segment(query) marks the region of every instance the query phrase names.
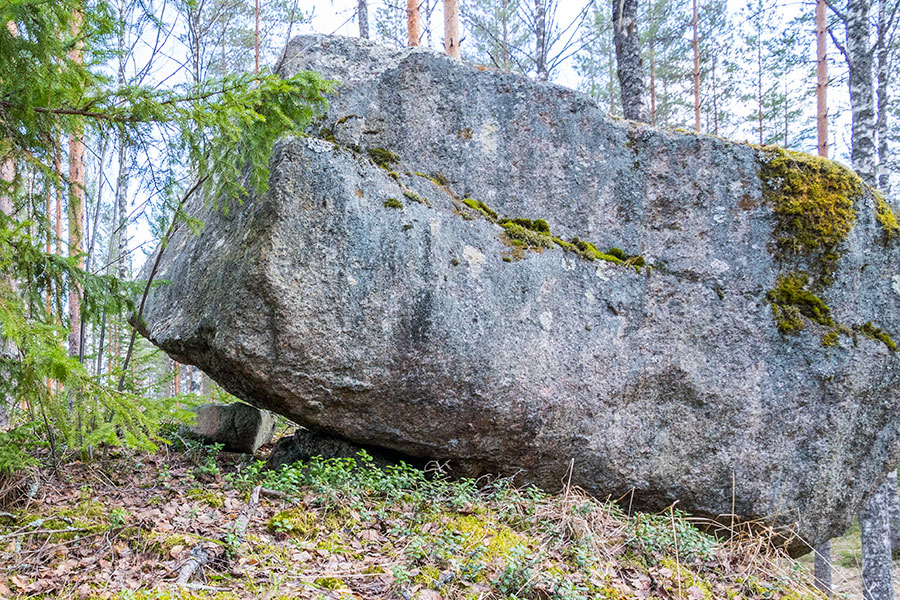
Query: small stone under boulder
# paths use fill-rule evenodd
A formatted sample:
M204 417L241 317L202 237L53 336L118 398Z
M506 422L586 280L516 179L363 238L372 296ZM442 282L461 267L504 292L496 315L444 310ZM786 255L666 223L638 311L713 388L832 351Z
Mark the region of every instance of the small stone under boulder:
M277 419L272 413L241 403L232 404L208 404L198 408L196 422L189 430L189 435L209 444L223 444L223 450L230 452L253 454L260 447L272 440Z

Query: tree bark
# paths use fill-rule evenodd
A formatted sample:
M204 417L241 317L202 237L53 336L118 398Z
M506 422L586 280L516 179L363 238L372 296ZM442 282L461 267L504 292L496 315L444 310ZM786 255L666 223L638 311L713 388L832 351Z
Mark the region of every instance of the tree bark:
M612 0L613 12L613 34L616 52L617 72L619 82L624 117L629 120L645 122L646 118L644 103L644 84L642 72L642 60L639 48L637 26L637 0Z
M816 31L817 53L817 85L816 89L817 101L817 147L819 156L828 157L828 132L827 109L827 88L828 84L827 63L827 25L825 0L816 0Z
M173 391L175 396L178 396L181 392L181 381L180 374L179 363L173 361Z
M549 74L547 64L547 42L546 19L546 11L545 0L535 0L534 16L535 26L535 53L536 75L537 80L546 82L549 78Z
M890 528L888 513L888 505L891 494L897 495L896 483L886 479L868 500L859 517L861 529L862 547L862 571L863 599L868 600L893 600L893 592Z
M62 255L62 200L63 190L61 186L57 186L56 191L55 229L56 243L56 255ZM59 140L54 140L54 169L57 175L61 180L63 176L60 147Z
M695 120L695 131L699 132L701 127L700 116L700 65L699 48L698 25L698 5L697 0L693 0L693 16L692 23L693 37L692 41L694 66L693 71L694 112Z
M407 14L408 36L408 45L411 47L419 46L421 37L420 28L419 0L407 0Z
M15 399L13 395L4 394L0 401L0 430L5 430L11 419L15 406ZM15 181L16 163L10 158L4 158L0 164L0 178L6 188L10 188ZM0 328L0 358L11 359L17 355L16 345L9 339L4 337L2 328ZM7 217L12 218L14 214L14 207L12 199L8 194L9 189L5 189L0 192L0 212ZM3 280L3 285L15 290L15 282L9 274L0 273ZM9 374L4 370L0 370L0 376L5 380L9 380Z
M254 44L255 54L255 68L254 73L258 75L260 66L260 40L259 17L259 0L255 0L255 7L254 11L255 19Z
M846 12L847 55L849 70L849 87L852 117L851 128L851 158L852 166L867 184L874 186L876 173L874 85L872 71L873 64L870 44L869 9L869 0L848 0Z
M893 557L900 554L900 494L898 494L898 474L896 470L892 470L888 475L886 484L893 492L889 497L889 501L888 506L891 542L891 549Z
M359 25L360 38L369 39L368 14L367 0L358 0L357 16Z
M653 0L648 0L648 29L651 33L648 37L649 53L649 82L650 108L649 119L651 125L656 125L656 102L655 69L655 34L653 28Z
M832 587L831 554L830 541L826 541L815 548L814 565L814 584L816 588L824 593L829 598L833 596Z
M458 0L444 0L444 33L445 50L447 54L457 59L461 59L460 49L459 28L459 13Z
M889 81L890 77L889 60L889 50L887 40L889 36L888 28L889 13L890 9L886 0L879 0L877 41L876 46L877 72L877 111L875 133L877 139L878 165L878 186L881 192L887 195L890 193L890 172L886 165L888 158L888 143Z
M84 268L83 245L84 198L85 195L84 164L85 149L82 130L80 126L69 136L69 182L70 186L68 208L69 235L68 244L69 257L75 258L78 267ZM76 283L69 283L69 317L70 321L69 350L70 356L79 357L81 346L81 310L80 299L81 291ZM79 39L69 54L70 60L80 64L83 59L82 53L83 43ZM73 16L72 27L73 36L79 37L82 16L79 12Z

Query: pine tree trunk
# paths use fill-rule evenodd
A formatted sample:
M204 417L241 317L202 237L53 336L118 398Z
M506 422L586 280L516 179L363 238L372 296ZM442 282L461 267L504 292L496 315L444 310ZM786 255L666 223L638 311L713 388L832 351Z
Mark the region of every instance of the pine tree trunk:
M876 185L875 115L872 54L869 42L869 0L848 0L846 12L847 51L849 66L849 88L852 117L851 128L851 159L853 167L867 184Z
M830 541L826 541L815 548L814 565L814 584L816 588L824 593L829 598L833 596L832 587L831 554Z
M63 190L61 186L57 186L56 191L55 229L56 243L56 255L62 255L62 200ZM54 169L57 176L61 179L63 178L62 169L61 154L58 140L54 140Z
M359 36L364 39L369 39L368 12L367 0L358 0L357 16L359 24Z
M70 186L68 208L69 237L68 242L69 257L74 257L78 267L84 268L83 242L85 182L84 177L84 163L85 149L82 130L78 128L69 136L69 182ZM69 317L70 321L69 350L70 356L76 357L80 355L81 345L81 290L77 284L69 283ZM82 41L77 41L75 47L69 52L69 58L76 63L82 63ZM72 28L73 35L78 37L82 18L80 12L73 15Z
M449 55L457 59L461 59L459 33L459 13L458 0L444 0L444 32L445 52Z
M692 41L694 66L693 73L694 106L695 126L695 131L699 132L701 128L700 115L700 66L699 47L698 24L698 7L697 0L693 0L693 16L692 23L693 37Z
M646 118L644 103L644 85L637 27L637 0L612 0L613 10L613 34L616 52L617 71L624 117L629 120L645 122Z
M181 393L181 379L180 374L179 363L173 361L173 387L174 395L177 396Z
M546 11L545 0L535 0L534 4L535 36L535 54L536 76L537 80L542 81L547 81L549 77L547 62L546 19Z
M421 37L420 30L419 0L407 0L407 14L408 36L408 45L411 47L419 46Z
M864 600L893 600L893 591L890 528L888 509L891 494L897 495L896 483L888 480L883 482L867 502L859 517L861 529L862 549L862 579Z
M828 84L827 63L827 31L826 8L825 0L816 0L816 31L817 53L817 85L816 89L817 101L817 147L819 156L828 157L828 132L827 109L827 88Z

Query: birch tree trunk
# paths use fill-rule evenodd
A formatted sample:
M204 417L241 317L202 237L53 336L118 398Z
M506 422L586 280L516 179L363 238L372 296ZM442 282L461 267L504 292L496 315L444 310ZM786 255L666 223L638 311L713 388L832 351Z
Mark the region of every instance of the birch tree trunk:
M444 32L445 52L449 55L457 59L461 59L459 33L459 13L458 0L444 0Z
M254 14L255 18L254 43L255 55L255 68L254 73L258 75L260 66L260 41L259 12L259 0L255 0ZM224 76L224 69L223 74Z
M849 65L849 89L852 115L851 132L851 156L852 166L867 184L876 185L875 115L872 54L870 43L869 10L869 0L848 0L846 13L847 57Z
M889 82L890 77L888 40L890 32L888 33L890 8L886 0L879 0L878 31L876 47L877 73L877 111L875 133L877 140L878 164L878 189L887 196L890 192L890 173L886 165L888 158L888 142Z
M619 82L624 117L629 120L645 122L646 118L644 103L644 84L642 70L642 60L640 52L637 28L637 0L612 0L613 12L613 34L616 52L617 72Z
M694 112L695 120L695 131L699 132L701 128L700 115L700 67L699 48L698 25L698 7L697 0L693 0L693 16L692 23L693 37L692 41L694 66L693 71Z
M547 50L546 11L545 0L534 0L535 52L536 78L540 81L547 81L549 77L547 62Z
M648 16L648 29L650 33L648 37L649 53L649 84L650 106L649 119L651 125L656 125L656 97L655 74L655 36L653 18L653 0L648 0L647 14Z
M420 46L420 28L419 0L407 0L407 14L408 36L408 45L411 47Z
M862 543L862 571L863 599L868 600L893 600L893 592L890 529L888 506L891 494L897 495L896 483L887 480L881 484L877 490L868 500L864 508L860 513L860 520Z
M817 101L817 147L819 156L828 157L828 133L827 110L827 87L828 83L827 64L827 31L826 8L825 0L816 0L816 31L817 53L817 85L816 89Z
M12 218L14 214L14 205L10 193L15 180L16 172L16 164L12 157L7 156L0 160L0 179L4 188L0 192L0 213L7 217ZM15 399L13 395L4 392L0 399L0 430L5 430L8 426L15 407ZM12 341L4 337L2 328L0 328L0 358L9 359L15 358L17 354L17 348ZM15 291L15 282L10 274L0 273L4 285ZM14 21L7 21L6 26L12 36L18 36L18 30ZM0 369L0 377L4 381L9 381L9 374Z
M359 25L359 34L361 38L369 39L368 14L368 9L367 0L358 0L357 16Z
M4 216L12 218L14 214L14 208L12 199L8 193L15 180L16 164L11 158L4 158L0 164L0 175L5 189L0 192L0 211ZM9 425L15 406L15 397L5 391L0 398L0 431L5 430ZM0 358L7 359L14 359L17 354L17 349L14 343L3 335L2 327L0 330ZM15 283L10 274L0 273L3 286L15 290ZM0 369L0 377L4 381L9 381L9 374L4 369Z
M83 138L83 131L79 127L69 138L69 182L70 186L68 208L69 235L68 246L69 257L76 257L76 263L80 268L84 268L83 246L84 196L85 196L84 165L85 148ZM81 343L81 312L80 299L81 291L77 284L69 283L69 317L70 321L69 350L70 356L76 357L80 355ZM82 63L82 43L79 39L69 54L69 58L76 63ZM73 36L79 36L82 16L79 12L73 16L72 29Z

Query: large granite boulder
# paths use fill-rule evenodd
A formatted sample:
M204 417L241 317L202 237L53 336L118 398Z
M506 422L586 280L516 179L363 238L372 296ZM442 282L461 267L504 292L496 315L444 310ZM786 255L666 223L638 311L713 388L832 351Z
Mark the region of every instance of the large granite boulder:
M900 260L894 212L844 167L820 159L610 119L592 99L567 89L461 63L427 50L390 50L360 39L301 37L290 42L281 72L314 69L341 83L327 113L308 138L282 140L272 155L270 190L221 215L192 207L207 223L199 236L181 228L163 254L157 287L148 300L142 332L179 362L196 364L233 394L315 430L422 458L449 458L460 473L517 473L522 481L557 489L573 460L572 482L602 497L627 497L634 508L660 509L674 502L694 514L755 519L798 533L788 546L795 554L842 531L889 470L900 464L900 362L891 335L900 338Z

